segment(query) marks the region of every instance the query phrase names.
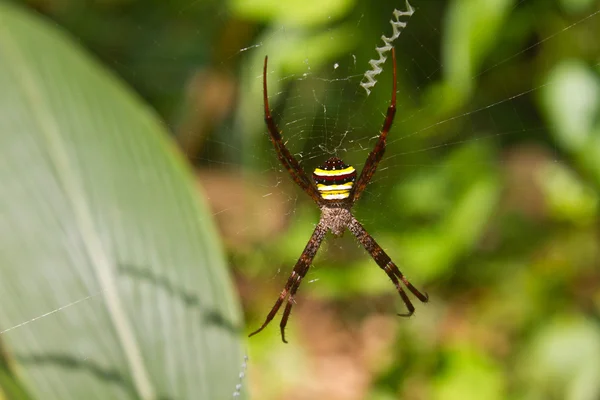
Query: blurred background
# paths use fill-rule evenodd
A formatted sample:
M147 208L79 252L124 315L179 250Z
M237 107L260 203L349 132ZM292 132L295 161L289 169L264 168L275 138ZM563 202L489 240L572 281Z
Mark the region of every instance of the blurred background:
M600 399L600 113L600 3L596 0L413 0L414 16L399 18L408 25L394 41L398 60L398 111L385 157L368 190L355 208L355 214L416 287L430 294L426 305L413 298L417 311L410 319L395 316L405 309L392 283L349 234L327 238L299 290L287 330L288 345L281 343L277 316L267 329L247 341L248 366L241 384L253 399L377 399ZM15 2L54 21L145 99L156 110L197 175L198 195L209 199L245 314L246 334L260 326L280 292L319 218L319 210L293 183L278 162L264 126L262 110L262 61L268 53L269 96L274 117L292 151L309 172L333 154L360 170L381 128L390 97L392 80L390 56L369 96L360 85L385 36L393 36L394 9L407 10L404 1L309 0L284 2L276 0L176 0L171 2L128 0L28 0Z

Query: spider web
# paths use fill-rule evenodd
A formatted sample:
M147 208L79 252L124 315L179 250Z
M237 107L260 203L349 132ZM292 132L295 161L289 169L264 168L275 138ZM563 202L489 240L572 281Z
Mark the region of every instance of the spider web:
M247 214L237 200L225 203L219 193L215 194L216 215L223 219L235 219L236 223L229 236L233 243L248 243L248 236L261 237L255 234L259 221L271 221L274 214L284 214L284 224L306 220L304 236L311 234L308 226L317 222L319 212L312 212L305 196L295 188L276 158L262 122L262 56L269 54L269 95L272 112L286 143L308 174L330 156L338 156L360 170L379 133L390 100L391 84L391 57L385 64L371 95L367 96L360 83L369 67L368 60L378 57L374 47L381 45L380 37L374 37L370 53L358 54L351 51L332 57L321 63L310 48L304 52L296 50L292 61L282 60L281 49L294 46L297 39L288 25L278 25L257 37L257 43L234 52L230 59L248 60L241 72L239 109L230 125L224 126L207 140L204 153L192 157L200 167L211 171L229 168L242 173L255 191L254 195L265 200L263 206L253 207ZM440 45L443 40L441 13L433 3L416 4L417 11L410 19L406 28L395 42L398 58L398 110L385 156L367 191L368 198L360 201L355 210L367 227L385 218L386 199L394 185L419 185L418 176L433 176L452 162L452 155L471 149L480 154L497 149L500 143L522 143L552 136L549 120L531 109L532 105L539 105L542 92L555 84L542 76L531 82L514 80L513 71L547 45L558 42L575 29L589 29L597 22L598 10L571 17L569 23L549 31L542 37L535 31L516 39L506 28L512 19L536 13L537 4L521 1L506 8L504 22L498 31L497 52L487 48L485 57L474 62L473 72L462 84L471 88L456 90L463 98L443 104L445 70L456 67L443 65L440 49L423 45L432 42ZM456 161L464 170L493 162L483 156L470 158L466 154L463 161ZM382 11L380 28L385 36L391 33L392 10ZM292 241L299 255L306 241L294 235ZM401 220L396 224L399 230L412 229ZM563 60L548 62L548 72ZM552 149L550 156L556 159L558 150ZM359 29L364 14L356 18ZM271 245L267 233L262 243ZM415 195L408 187L405 196ZM486 91L492 84L500 89ZM418 208L417 204L397 204Z
M269 54L269 96L273 114L287 144L307 173L334 154L360 171L377 138L391 95L391 56L368 96L360 85L369 66L368 60L377 58L376 47L381 45L380 35L365 39L361 34L365 21L376 21L382 35L391 35L392 8L377 10L364 6L348 18L352 42L370 41L370 51L339 51L334 56L322 55L300 38L299 29L282 22L251 33L252 43L220 50L227 54L219 66L239 65L239 88L236 111L228 117L223 116L198 148L193 150L194 139L185 118L167 120L179 135L184 151L199 170L216 217L220 222L236 273L262 282L273 302L318 219L318 210L292 183L275 156L262 121L262 58ZM537 76L533 82L514 81L514 72L547 46L557 46L575 31L597 29L600 8L596 2L582 13L569 14L553 3L563 22L527 33L510 32L510 21L538 11L540 2L522 0L509 5L496 41L461 84L470 87L453 89L464 97L453 100L444 97L447 66L440 49L444 39L442 13L435 2L413 2L416 11L394 43L398 61L398 112L389 137L386 155L360 203L355 206L356 215L418 288L426 281L431 296L434 288L454 279L457 271L424 255L428 248L410 240L413 232L451 214L460 219L461 215L439 194L453 194L453 188L486 186L485 176L467 177L467 171L509 165L510 154L498 150L552 136L553 120L530 108L539 104L543 92L559 84L550 72L565 59L543 60L548 76ZM327 240L298 293L334 300L341 290L335 283L343 262L345 272L374 270L362 282L362 287L350 287L347 293L364 296L384 290L391 296L397 295L387 278L349 236L338 240ZM90 300L96 293L2 330L0 336ZM298 354L277 362L281 379L292 383ZM388 304L369 299L360 311L364 314L383 312L393 313ZM325 36L331 35L329 46L342 45L344 26L327 28ZM416 304L421 322L415 319L416 330L431 325L431 318L424 318L428 306ZM245 376L246 360L240 360L240 386L231 390L238 394L248 388ZM544 156L557 163L565 156L562 148L546 148ZM278 342L277 320L262 334L270 342ZM462 260L477 250L469 241L452 260ZM224 26L230 22L225 11L215 14L215 24ZM438 183L448 177L448 169L454 176L450 189ZM492 205L475 215L493 218ZM600 58L590 59L589 68L598 71ZM408 256L396 247L400 236L403 250L417 248ZM180 12L198 3L191 0ZM545 141L562 145L559 138ZM495 194L499 185L487 190ZM416 235L423 241L426 233Z
M515 79L514 69L522 68L548 47L559 46L573 31L594 29L600 10L592 7L587 13L571 15L566 23L540 31L526 33L510 32L511 21L537 13L539 4L521 0L507 7L496 38L470 68L458 89L443 86L455 65L446 65L438 47L431 47L431 43L444 44L443 20L434 3L413 3L417 10L395 43L398 60L397 116L389 136L387 152L365 194L353 211L418 288L426 281L430 296L436 287L450 286L466 272L478 277L473 268L454 268L459 261L482 258L481 237L485 237L486 222L503 217L496 205L503 200L500 175L512 171L517 160L543 158L544 162L559 163L568 156L553 130L554 120L543 114L543 97L560 83L551 72L566 59L544 60L544 73L528 81ZM391 95L391 56L386 61L370 96L360 85L381 41L374 35L370 54L348 52L320 61L311 48L286 60L283 49L296 47L296 38L288 25L277 26L258 37L256 44L242 48L231 57L249 59L241 73L239 110L232 124L207 140L213 145L197 159L203 168L220 169L224 159L211 156L217 147L232 156L223 166L240 172L247 183L247 197L222 205L222 193L212 192L217 217L237 221L225 237L244 276L258 275L252 283L269 292L254 325L259 326L284 284L320 215L308 198L293 183L276 158L262 122L262 56L269 54L269 96L272 112L287 145L308 174L330 156L338 156L360 171L378 136ZM356 308L360 315L389 314L404 308L392 285L371 258L347 235L343 239L326 240L299 291L300 302L309 303L303 313L301 304L295 306L297 324L316 324L311 296L319 304L338 301ZM258 363L280 379L298 382L284 373L295 370L299 360ZM420 321L407 328L417 335L425 329L433 329L435 316L423 317L424 310L432 310L414 299ZM271 343L279 341L277 317L262 334ZM384 35L391 34L391 9L382 14L380 28ZM456 226L458 220L468 227L453 237L437 231ZM357 333L356 326L345 318L340 329ZM394 308L379 299L383 291L396 303ZM526 204L513 206L520 212L535 214ZM455 90L457 99L444 98L447 90ZM598 58L590 60L589 68L598 70ZM363 14L355 22L360 31ZM273 223L270 233L260 229ZM257 202L247 208L239 202ZM338 306L338 315L350 313ZM362 305L350 299L357 296Z

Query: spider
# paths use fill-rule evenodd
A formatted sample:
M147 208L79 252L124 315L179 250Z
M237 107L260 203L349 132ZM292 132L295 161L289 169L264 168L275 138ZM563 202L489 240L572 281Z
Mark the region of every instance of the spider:
M267 66L268 56L264 58L263 82L264 118L273 144L279 159L292 178L313 200L321 210L321 215L315 229L278 298L261 327L248 336L252 336L262 331L272 320L287 297L287 301L280 325L282 341L286 344L285 329L300 283L305 276L327 232L331 231L334 236L341 236L345 229L349 230L372 257L379 267L383 269L394 284L409 312L397 315L407 317L414 313L415 308L402 287L400 281L423 303L428 302L428 295L420 292L407 279L351 212L353 205L360 197L373 176L385 151L387 135L392 125L396 111L396 61L394 48L392 49L393 71L393 87L392 96L380 135L374 148L370 153L360 175L356 181L357 171L337 157L331 157L313 171L314 184L309 178L296 159L286 147L281 135L270 113L267 91Z

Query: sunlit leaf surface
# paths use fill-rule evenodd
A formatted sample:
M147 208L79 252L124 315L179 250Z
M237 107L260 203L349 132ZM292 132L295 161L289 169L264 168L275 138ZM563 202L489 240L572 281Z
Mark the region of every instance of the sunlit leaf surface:
M47 23L2 3L0 9L0 132L0 337L8 362L9 376L37 399L223 399L233 395L242 359L238 333L240 326L239 312L210 215L199 199L189 175L156 116L111 75L89 58L70 38ZM8 395L20 396L9 385L2 384Z

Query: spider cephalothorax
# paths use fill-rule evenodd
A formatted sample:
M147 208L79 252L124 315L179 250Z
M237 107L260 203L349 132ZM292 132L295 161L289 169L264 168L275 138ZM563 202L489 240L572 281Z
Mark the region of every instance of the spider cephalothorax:
M249 335L251 336L263 330L274 317L287 297L287 302L280 325L282 339L285 343L285 327L295 301L294 296L328 230L339 237L347 228L371 255L376 262L386 273L395 286L408 309L408 313L398 315L405 316L413 315L415 308L399 282L401 282L422 302L428 302L428 296L417 290L407 279L384 251L351 213L351 208L360 197L376 170L385 150L387 135L392 125L396 110L396 62L394 49L392 49L393 69L393 86L392 97L380 135L374 148L370 153L358 179L356 170L336 157L329 158L325 163L314 170L312 182L296 159L285 146L281 134L272 118L269 107L267 92L267 57L265 57L263 72L263 93L265 121L279 160L289 173L292 178L315 202L321 210L321 217L278 299L260 328Z

